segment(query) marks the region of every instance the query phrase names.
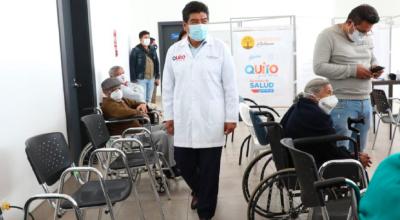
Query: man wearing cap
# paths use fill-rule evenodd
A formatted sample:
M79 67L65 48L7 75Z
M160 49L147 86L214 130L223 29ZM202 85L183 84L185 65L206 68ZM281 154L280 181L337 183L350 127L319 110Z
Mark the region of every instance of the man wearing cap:
M103 99L101 107L105 118L122 119L138 116L148 117L147 112L147 107L145 103L139 102L125 98L123 98L121 87L121 82L116 78L108 78L103 81L101 85L103 92L105 96ZM165 128L164 125L157 125L151 127L151 136L153 141L157 147L159 151L163 153L169 164L174 170L175 163L174 158L173 138L165 132ZM136 120L133 121L110 124L109 127L110 133L113 135L120 135L125 129L133 127L141 127L142 125Z

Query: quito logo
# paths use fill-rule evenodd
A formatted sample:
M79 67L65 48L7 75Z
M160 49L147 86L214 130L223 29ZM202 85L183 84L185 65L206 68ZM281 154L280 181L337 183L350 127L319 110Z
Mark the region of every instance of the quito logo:
M246 36L242 38L241 42L241 46L245 49L250 49L254 47L255 45L255 41L253 37L249 36Z
M248 74L257 74L270 75L277 74L279 70L279 69L278 65L274 64L268 64L265 62L264 62L260 64L250 64L245 66L245 73Z
M184 61L185 59L185 55L175 55L177 56L173 56L172 59L174 61Z

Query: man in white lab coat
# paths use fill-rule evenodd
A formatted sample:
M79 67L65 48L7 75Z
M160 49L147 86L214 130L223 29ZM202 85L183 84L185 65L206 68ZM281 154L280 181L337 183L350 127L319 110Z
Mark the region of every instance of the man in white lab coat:
M181 40L170 47L167 53L163 75L163 94L164 116L167 130L170 134L174 134L175 159L183 177L192 190L193 197L191 207L196 208L200 219L211 219L215 212L217 201L221 152L224 141L224 135L234 131L238 119L239 99L233 60L231 55L224 43L207 35L208 11L207 5L194 1L187 4L183 10L183 28L188 33L188 37Z

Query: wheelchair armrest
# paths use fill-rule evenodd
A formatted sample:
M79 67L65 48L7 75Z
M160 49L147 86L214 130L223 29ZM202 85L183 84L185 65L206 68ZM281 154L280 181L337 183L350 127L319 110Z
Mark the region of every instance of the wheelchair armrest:
M346 178L342 177L335 177L337 178L333 178L322 180L321 180L314 182L314 185L315 189L320 190L326 189L327 188L336 187L345 186L346 184Z
M264 105L251 105L253 106L249 106L249 108L258 108L261 112L261 109L267 109L271 111L277 115L279 117L280 117L279 113L274 109L271 107Z
M135 116L131 117L122 119L113 118L109 118L106 120L105 121L106 124L120 123L127 122L131 122L136 120L141 121L145 122L144 123L149 121L149 119L143 116Z
M337 165L350 164L354 165L357 168L361 175L361 180L364 188L368 186L368 180L365 169L364 168L360 162L360 161L353 159L339 159L337 160L331 160L327 161L321 165L318 172L321 178L323 178L324 173L327 168L333 166Z
M293 142L295 145L298 144L316 144L320 143L329 142L339 141L348 140L354 144L357 144L356 140L350 137L341 135L333 134L331 135L327 135L315 137L311 137L294 139Z
M270 113L272 112L266 111L261 111L257 112L254 112L254 115L260 115L264 116L268 118L269 116L273 118L271 119L274 119L274 116Z

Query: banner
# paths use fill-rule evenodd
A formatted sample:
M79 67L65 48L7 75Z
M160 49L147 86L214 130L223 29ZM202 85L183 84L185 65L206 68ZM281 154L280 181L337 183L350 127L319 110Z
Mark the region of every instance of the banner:
M233 52L237 73L239 93L242 97L253 99L259 104L275 107L287 107L291 105L294 98L294 74L293 39L293 30L290 26L289 27L258 31L241 31L233 32Z

